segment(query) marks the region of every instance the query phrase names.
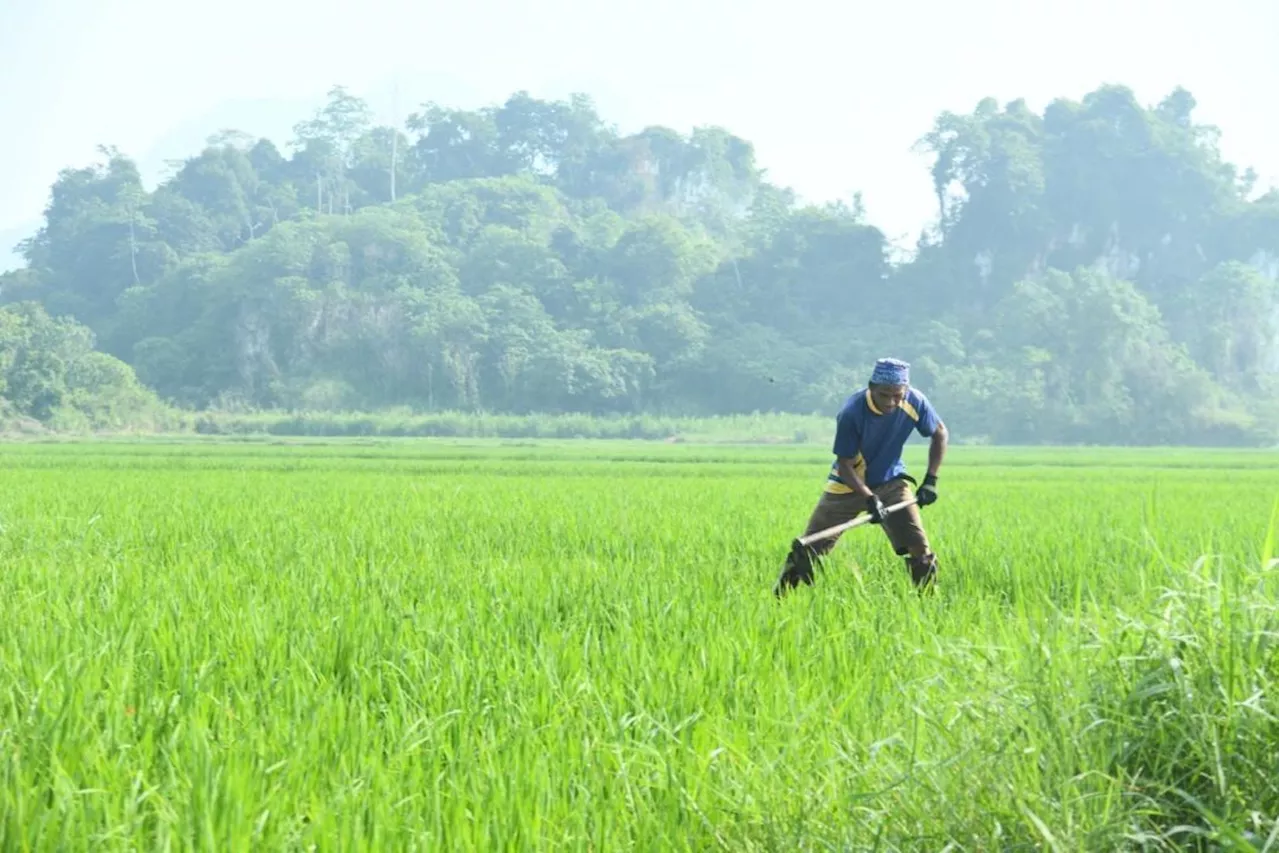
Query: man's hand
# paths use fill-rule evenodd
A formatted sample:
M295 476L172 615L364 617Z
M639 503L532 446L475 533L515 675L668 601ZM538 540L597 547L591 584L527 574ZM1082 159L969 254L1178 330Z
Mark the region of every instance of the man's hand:
M925 507L935 502L938 498L937 487L937 476L933 474L927 474L916 493L916 502L919 507Z
M871 523L876 524L882 523L887 515L885 506L879 496L872 493L866 498L866 502L867 511L871 518Z

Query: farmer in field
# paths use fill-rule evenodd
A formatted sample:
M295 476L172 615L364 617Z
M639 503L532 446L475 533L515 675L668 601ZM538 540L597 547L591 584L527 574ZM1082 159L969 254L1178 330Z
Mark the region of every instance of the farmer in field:
M824 490L809 519L804 536L850 521L864 512L869 514L871 523L880 524L896 554L904 558L914 583L923 590L932 586L937 570L936 559L921 521L920 509L937 500L937 479L948 441L948 432L925 395L909 385L909 365L899 359L878 359L867 387L850 396L838 414L833 450L835 457ZM814 558L827 554L839 539L839 534L804 545L797 540L774 590L777 594L802 582L812 584ZM910 500L917 481L908 474L900 454L912 430L931 440L926 474L915 492L915 503L889 514L885 508Z

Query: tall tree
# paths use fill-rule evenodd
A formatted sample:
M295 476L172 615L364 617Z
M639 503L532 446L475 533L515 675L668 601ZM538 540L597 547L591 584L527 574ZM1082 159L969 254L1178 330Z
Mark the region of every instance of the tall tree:
M366 102L352 95L343 86L335 86L329 91L326 105L317 111L313 117L296 125L294 145L307 174L313 174L316 182L316 212L348 214L352 209L351 188L346 175L354 161L357 141L368 132L372 121L372 113Z

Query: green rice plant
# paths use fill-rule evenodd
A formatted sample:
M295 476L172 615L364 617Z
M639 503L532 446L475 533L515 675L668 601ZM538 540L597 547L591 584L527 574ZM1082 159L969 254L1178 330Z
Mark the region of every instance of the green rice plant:
M200 849L1072 850L1275 849L1278 802L1276 456L1268 452L952 449L941 480L942 499L923 514L943 572L938 595L921 598L876 528L856 529L841 540L815 585L778 602L769 591L791 538L802 530L830 462L821 446L736 447L600 442L369 439L127 441L4 445L0 462L0 850Z

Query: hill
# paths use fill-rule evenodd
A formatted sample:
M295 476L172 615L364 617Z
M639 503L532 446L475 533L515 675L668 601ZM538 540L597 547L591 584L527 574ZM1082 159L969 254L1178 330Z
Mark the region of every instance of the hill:
M38 234L23 245L24 267L0 276L0 302L37 302L50 316L71 318L160 397L185 409L385 409L702 416L769 411L829 413L863 380L873 358L890 353L914 362L913 380L929 394L958 435L995 442L1259 444L1277 440L1276 287L1280 209L1276 189L1258 194L1252 173L1222 160L1213 129L1196 123L1192 94L1177 89L1156 105L1143 105L1123 86L1104 86L1077 102L1061 98L1037 114L1022 102L981 101L969 115L942 113L918 142L931 155L939 218L909 258L898 258L858 203L806 206L768 179L749 142L718 126L683 134L657 125L623 136L608 124L585 95L551 102L517 92L502 104L473 111L426 103L397 128L374 125L369 105L338 87L283 151L268 140L223 132L149 193L129 156L105 147L102 162L60 173Z

